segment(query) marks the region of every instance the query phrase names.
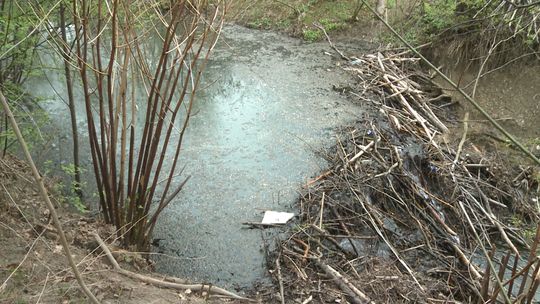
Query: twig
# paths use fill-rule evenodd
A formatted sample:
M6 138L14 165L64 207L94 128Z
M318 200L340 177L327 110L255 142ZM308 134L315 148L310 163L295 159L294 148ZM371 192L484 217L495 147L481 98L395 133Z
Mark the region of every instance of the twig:
M49 197L42 178L37 169L29 152L26 142L23 137L12 112L11 111L6 99L2 92L0 90L0 98L4 111L8 117L13 130L14 131L23 151L39 189L41 195L52 217L55 226L59 235L60 239L65 255L77 281L82 290L92 303L96 304L100 303L86 285L73 259L73 257L57 214L55 209Z
M325 230L320 228L317 226L313 224L310 226L321 234L318 235L326 238L339 249L345 254L349 254L349 252L343 248L339 242L335 239L336 236L328 234ZM349 238L349 236L342 236L345 238ZM353 244L352 241L351 244ZM357 256L359 255L357 254L356 254Z
M313 23L314 26L319 29L323 32L331 48L335 50L340 56L343 59L347 61L351 61L351 58L347 56L334 45L326 31L324 27L318 23Z
M361 0L364 4L389 30L417 56L441 77L454 88L471 104L498 130L502 133L520 149L525 154L537 164L540 164L540 159L538 158L505 129L485 111L483 107L481 106L453 81L447 76L443 72L427 59L402 36L383 18L377 14L377 13L369 3L365 0Z
M19 213L23 218L30 228L37 236L42 236L40 235L46 231L42 231L41 233L37 231L34 225L32 225L24 213L20 208L18 204L17 204L8 190L3 183L0 182L0 184L11 202L15 207ZM52 250L51 246L49 244L45 243L47 247L51 250Z
M280 294L280 299L282 304L285 304L285 298L284 291L283 280L281 272L281 268L280 261L281 254L279 254L276 260L276 266L278 278Z
M511 254L511 252L508 252L508 253L503 259L500 264L499 269L498 277L499 277L501 281L504 280L504 276ZM492 293L490 300L493 303L495 303L500 290L497 286L494 291Z
M112 265L115 271L130 278L142 281L142 282L150 284L161 287L179 290L184 290L189 289L193 291L205 291L209 293L213 293L232 298L240 300L253 301L249 299L241 296L218 287L202 284L182 284L174 282L169 282L136 273L126 270L122 269L116 260L113 256L109 249L97 233L92 233L94 237Z
M302 302L302 304L306 304L310 303L313 299L313 297L311 294L307 299Z
M324 264L318 259L311 259L319 268L324 271L327 276L331 277L334 281L340 288L341 290L349 295L352 303L359 304L374 303L366 295L355 286L346 278L337 271L328 265Z
M322 195L320 207L319 227L321 229L322 229L323 221L324 204L325 202L325 192L323 192Z
M359 152L351 158L348 162L348 164L350 164L354 162L365 153L375 144L376 140L374 140L370 142L365 146L360 146L361 151Z
M475 266L467 257L463 252L460 247L453 243L451 243L451 245L458 257L464 265L466 265L471 273L472 273L474 279L480 279L482 276L478 271Z
M488 253L486 249L483 245L479 236L475 229L473 224L463 204L463 202L459 201L458 202L460 207L470 227L484 254L486 258L486 260L490 268L492 273L497 273L492 261L490 258ZM502 282L501 281L498 276L495 276L496 282L498 286L503 292L502 294L504 298L504 301L508 304L512 303L508 296L504 291L504 287Z
M393 169L397 167L399 164L399 162L394 163L391 167L389 167L387 171L381 173L374 176L376 178L380 177L385 176L391 173Z
M332 206L331 210L338 221L340 226L347 235L351 235L350 231L349 230L345 224L344 224L342 219L335 206ZM347 238L357 257L360 255L359 252L359 251L354 243L351 239L352 238ZM339 248L343 249L341 250L345 252L342 247L339 243Z
M426 135L430 140L430 142L433 136L431 131L430 128L428 128L426 124L427 120L418 113L410 104L405 97L401 94L397 94L401 103L423 128ZM395 92L399 92L399 90L393 83L390 79L392 77L389 75L384 75L383 77L387 82L388 87L389 87Z
M403 267L405 268L419 288L420 290L425 291L424 287L420 284L414 275L412 270L408 264L400 257L399 253L391 243L387 239L382 232L377 223L380 223L381 221L374 212L370 212L367 206L364 202L358 195L354 190L353 193L367 214L375 231L379 236L387 245ZM350 188L350 183L349 186Z
M458 149L456 153L456 156L453 163L452 168L453 170L455 165L459 161L459 159L464 143L465 143L468 130L468 126L469 112L466 112L464 116L463 123L463 134L458 146Z
M321 174L315 178L311 180L306 183L306 187L310 186L320 180L328 176L334 172L331 170L329 170Z
M15 273L16 273L26 260L31 252L32 252L35 245L45 231L44 229L40 234L38 234L28 249L26 253L23 258L8 276L0 286L0 292L3 292L5 288L7 285L7 283Z
M268 224L257 222L243 222L242 224L250 227L245 227L251 229L256 229L256 228L260 229L273 228L282 227L286 225L284 224Z
M533 277L533 282L531 282L531 285L527 293L528 297L527 299L527 303L531 303L535 296L540 283L540 278L539 274L540 268L540 262L538 262L534 272L533 271L532 279Z
M538 258L536 256L536 252L538 248L538 246L540 242L540 223L538 224L537 225L537 229L534 242L533 243L529 254L528 263L531 263L534 259ZM528 267L525 271L524 278L521 285L518 293L522 293L525 287L526 280L528 277L529 268ZM516 259L518 258L516 255Z
M480 294L481 294L481 298L483 301L487 301L488 297L490 282L491 272L491 268L487 265L485 270L483 279L482 280ZM488 259L493 260L494 255L496 250L496 246L493 246L489 254Z
M298 18L300 18L300 17L302 13L299 9L293 6L286 2L278 0L273 0L276 2L283 5L288 7L294 10L294 11Z
M48 282L49 276L49 271L46 276L45 281L43 285L43 287L36 302L36 304L39 304L43 295Z

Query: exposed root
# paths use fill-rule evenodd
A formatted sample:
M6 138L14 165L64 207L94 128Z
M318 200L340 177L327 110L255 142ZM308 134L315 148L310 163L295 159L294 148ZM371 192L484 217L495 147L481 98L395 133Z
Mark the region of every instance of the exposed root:
M215 286L203 284L188 284L178 283L175 278L159 279L154 278L133 272L121 268L109 249L97 233L93 233L94 237L112 265L115 271L130 278L138 280L142 282L160 287L169 288L179 290L185 290L189 289L195 291L207 292L211 294L219 295L239 300L249 301L253 301L249 299Z

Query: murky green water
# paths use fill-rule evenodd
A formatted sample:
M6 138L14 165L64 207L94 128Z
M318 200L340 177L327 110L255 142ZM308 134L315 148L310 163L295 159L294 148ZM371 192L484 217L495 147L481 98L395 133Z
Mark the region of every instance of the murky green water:
M291 210L301 186L326 166L318 152L334 143L336 131L359 117L362 111L360 105L354 105L331 89L333 85L342 86L352 81L336 64L335 59L323 52L330 51L326 43L309 44L274 33L251 30L236 26L230 26L225 29L222 39L209 64L203 87L185 141L181 162L186 165L185 174L193 176L185 188L164 213L155 233L154 238L163 239L156 250L169 256L156 256L158 271L173 275L221 285L247 287L266 276L262 234L260 230L244 229L242 223L261 220L263 210ZM33 92L48 99L44 105L54 123L50 130L56 133L51 142L38 155L42 162L50 158L55 164L71 162L68 109L59 96L65 96L60 62L57 68L48 70L44 76L36 77L31 85ZM83 164L90 170L90 156L87 149L82 149ZM80 120L81 143L87 144L85 122ZM80 107L79 118L85 117ZM79 91L75 97L83 100Z

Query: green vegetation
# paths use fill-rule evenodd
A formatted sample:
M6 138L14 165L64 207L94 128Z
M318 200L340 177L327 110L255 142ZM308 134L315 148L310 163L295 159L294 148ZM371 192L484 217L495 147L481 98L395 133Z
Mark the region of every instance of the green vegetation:
M528 244L532 244L535 238L536 234L537 227L536 224L532 224L524 222L523 217L523 216L516 214L515 214L510 217L509 223L510 222L512 226L518 228L521 235L525 240Z
M441 56L451 56L459 61L475 58L489 58L494 64L507 61L524 53L538 50L539 46L540 5L517 7L504 0L493 1L483 0L439 0L415 2L411 1L399 2L395 0L386 0L388 21L409 41L417 45L429 43L432 50L441 49ZM370 28L369 33L373 38L378 38L383 42L400 45L399 41L383 29L374 28L372 22L374 16L362 5L362 1L328 0L317 1L283 0L262 0L255 3L245 0L239 0L232 6L231 15L234 21L255 28L280 30L308 41L316 41L322 39L324 35L313 24L321 24L329 34L345 30L361 31L366 28Z
M31 13L30 4L24 1L2 1L0 8L0 88L8 100L19 123L24 136L33 144L42 137L39 129L48 118L38 106L39 100L27 93L23 87L24 81L31 75L38 72L33 67L34 56L40 37L40 32L34 29L38 21L36 16ZM0 109L0 156L5 154L13 145L16 141L13 133L8 127L6 115Z
M311 42L313 42L318 40L322 37L322 33L320 30L316 29L305 29L303 32L303 36L304 40Z
M80 184L74 180L76 169L75 164L62 164L60 168L64 176L64 177L56 176L62 174L54 171L55 170L53 162L50 160L46 160L43 165L42 174L48 178L53 180L52 186L50 189L55 199L61 203L72 207L80 213L84 213L88 211L88 208L78 194L78 191L86 185L84 183ZM85 171L80 168L78 170L84 173Z
M267 17L262 17L260 18L259 18L249 22L248 25L249 26L253 28L266 29L271 29L274 25L274 21Z
M84 174L84 170L82 168L78 168L73 164L69 164L67 165L61 165L62 170L65 174L69 176L71 180L69 187L64 187L63 192L67 193L67 197L64 198L81 213L87 212L88 210L79 194L84 186L84 183L80 183L75 180L75 176L78 171Z
M480 0L436 0L432 1L424 1L419 5L412 7L409 19L395 23L396 29L415 44L431 43L431 49L442 49L441 56L450 56L457 61L488 61L493 65L499 65L523 54L539 50L539 32L536 30L540 24L538 17L540 13L540 5L536 5L519 7L503 0L496 1Z
M423 2L423 9L424 13L422 17L422 20L425 25L425 30L429 32L437 33L452 26L457 22L455 14L456 9L457 5L456 1L439 0L432 2Z
M231 16L237 22L253 28L264 29L270 29L283 31L311 42L319 40L324 36L322 32L313 25L318 24L323 26L327 32L331 32L340 31L349 28L353 19L362 19L367 20L371 18L366 12L360 10L361 2L340 0L332 1L316 1L312 0L308 1L290 0L279 1L271 0L265 0L256 2L256 5L249 5L247 1L237 1L233 6ZM354 16L357 11L361 13Z
M322 26L327 33L332 31L336 31L345 28L346 24L337 22L324 18L314 23ZM314 28L307 28L303 30L303 39L307 41L312 42L320 40L324 35L323 31L318 28L312 27Z

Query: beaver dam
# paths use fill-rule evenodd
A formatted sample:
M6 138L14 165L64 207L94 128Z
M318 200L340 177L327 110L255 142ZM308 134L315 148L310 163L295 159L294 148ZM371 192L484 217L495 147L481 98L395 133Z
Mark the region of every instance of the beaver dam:
M237 1L9 1L0 4L0 35L5 35L0 54L0 244L0 303L8 303L152 303L205 302L314 303L540 303L540 167L539 72L540 0L508 1L379 1L373 11L367 1ZM428 70L413 53L427 62L411 43L440 65ZM443 68L457 84L448 86L434 75L452 82L438 70ZM29 167L9 154L23 151ZM250 29L229 22L284 32ZM268 222L268 213L287 218ZM461 90L480 100L481 108ZM391 49L400 41L409 48ZM508 133L517 133L520 143Z
M405 53L384 52L352 58L343 67L357 79L355 87L343 88L342 92L358 103L371 104L374 111L365 113L363 118L343 132L336 145L327 155L332 167L308 183L299 201L300 217L288 238L281 243L280 249L269 261L276 284L275 298L284 302L321 303L347 301L351 303L388 303L411 302L432 303L477 302L481 303L514 302L532 303L539 300L538 292L540 260L536 255L540 232L537 228L539 179L538 172L524 163L520 167L507 163L505 149L481 148L467 138L468 128L466 119L462 129L455 125L447 125L442 118L456 119L450 101L425 73L419 72L416 58L411 58ZM523 223L532 223L527 229Z

